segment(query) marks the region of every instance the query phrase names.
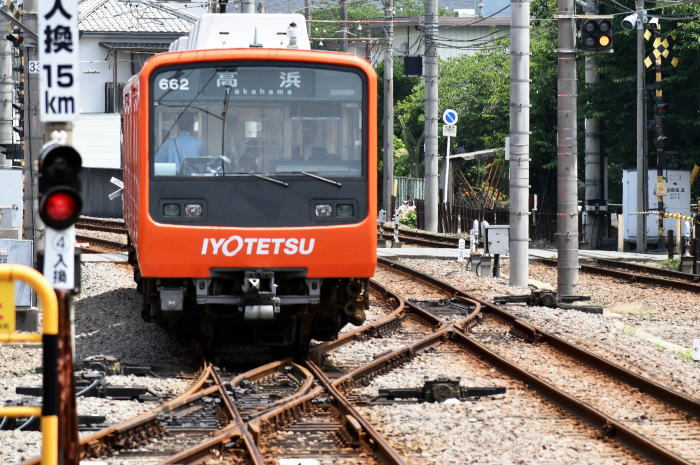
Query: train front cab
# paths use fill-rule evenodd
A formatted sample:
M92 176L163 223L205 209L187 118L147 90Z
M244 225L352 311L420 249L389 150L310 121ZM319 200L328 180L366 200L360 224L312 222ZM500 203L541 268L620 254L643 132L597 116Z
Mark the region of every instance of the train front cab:
M125 215L133 248L131 259L143 297L145 318L185 322L185 327L197 329L210 339L225 338L269 345L302 345L310 339L331 340L346 322L361 323L367 303L367 284L376 267L376 77L370 65L356 56L324 52L242 49L160 54L148 61L124 97L132 103L125 118L125 174L126 182Z

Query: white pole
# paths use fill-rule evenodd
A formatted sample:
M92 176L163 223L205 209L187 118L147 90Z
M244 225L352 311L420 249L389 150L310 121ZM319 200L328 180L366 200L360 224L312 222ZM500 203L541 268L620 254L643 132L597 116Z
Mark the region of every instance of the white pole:
M509 187L510 191L509 220L510 229L509 240L510 267L509 284L517 286L527 286L529 273L528 253L529 249L529 167L530 163L529 148L530 122L529 124L530 105L530 0L511 0L511 36L510 67L511 71L510 84L510 137L507 145L509 157Z
M438 203L439 199L438 192L439 188L438 149L438 23L438 0L424 0L424 68L425 90L424 106L425 122L425 132L424 147L425 167L424 171L425 185L424 193L425 203L425 230L433 232L438 232Z
M443 203L447 204L448 198L448 191L450 171L450 145L451 137L447 136L446 154L445 163L445 169L443 197Z

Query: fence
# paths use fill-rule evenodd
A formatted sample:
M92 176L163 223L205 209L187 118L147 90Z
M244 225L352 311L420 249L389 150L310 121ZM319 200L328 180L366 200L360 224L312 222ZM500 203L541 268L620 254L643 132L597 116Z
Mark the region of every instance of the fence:
M480 209L459 205L446 204L440 203L438 209L438 232L445 233L456 233L459 220L460 230L466 233L471 229L473 220L487 221L491 224L509 224L509 211L505 209ZM530 236L531 241L542 240L555 243L557 212L533 211L530 217ZM418 229L425 229L425 209L424 200L417 199L412 201L416 206Z
M424 178L417 178L394 176L396 198L400 204L405 201L409 201L415 199L424 199Z

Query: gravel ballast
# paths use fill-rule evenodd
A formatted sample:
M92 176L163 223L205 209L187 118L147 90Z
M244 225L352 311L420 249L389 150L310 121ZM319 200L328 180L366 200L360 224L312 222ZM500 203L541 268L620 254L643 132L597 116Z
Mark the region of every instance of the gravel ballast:
M75 302L75 361L79 362L89 356L105 355L118 357L124 363L149 366L171 372L177 367L190 373L196 369L186 346L170 339L164 330L156 325L143 322L140 315L140 298L136 292L130 266L108 263L82 263L82 289ZM42 376L36 372L41 365L41 346L32 344L4 345L0 351L0 393L2 400L19 400L14 387L40 385ZM113 424L154 408L157 403L82 397L77 402L78 414L104 415L108 424ZM40 453L40 432L0 431L0 464L18 463ZM107 383L114 385L143 386L162 397L172 397L184 391L190 382L180 378L141 376L107 376Z
M700 363L689 360L689 351L681 352L664 348L663 344L651 342L642 336L640 321L644 322L643 331L662 337L666 328L676 325L690 332L700 319L700 296L690 295L687 291L659 288L649 294L643 294L639 284L620 282L610 278L579 273L581 287L578 294L591 296L592 302L605 305L603 315L544 307L530 307L519 304L503 306L506 310L531 322L542 329L567 340L655 381L695 398L700 398ZM476 276L472 271L466 271L466 264L453 260L431 259L401 259L401 263L446 281L470 294L488 301L499 295L520 295L529 293L528 288L509 286L507 275L499 278ZM531 262L530 277L556 289L556 269ZM658 309L653 313L631 315L614 311L624 302L637 300L643 297L646 308ZM394 286L401 293L405 288L408 296L412 297L412 285L403 278L396 278L401 283ZM379 267L375 278L382 282L388 274ZM678 306L674 311L664 311L673 306ZM502 269L505 274L508 268L506 262ZM585 283L596 282L595 286ZM700 328L696 336L700 338Z

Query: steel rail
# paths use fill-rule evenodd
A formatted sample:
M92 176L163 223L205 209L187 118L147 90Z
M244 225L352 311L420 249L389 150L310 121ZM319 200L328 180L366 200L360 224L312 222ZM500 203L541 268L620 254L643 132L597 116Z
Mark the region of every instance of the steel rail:
M290 359L286 359L272 362L236 376L229 383L233 389L244 380L248 380L254 382L272 375L277 372L282 368L288 365L292 365L303 374L305 378L304 383L298 388L294 394L288 397L280 399L267 405L264 409L256 414L260 414L273 409L289 401L302 396L308 393L313 385L313 375L304 367L295 363Z
M458 246L458 239L445 236L436 235L426 232L416 232L399 229L399 241L409 243L428 246L431 247L447 247L452 248ZM390 240L393 239L393 232L385 230L382 234L382 238Z
M425 311L414 312L410 307L408 313L404 300L375 281L371 279L370 284L371 290L382 295L386 302L394 302L396 306L390 313L375 321L364 325L351 331L332 341L325 342L310 350L307 357L316 362L320 360L321 354L330 352L349 343L371 337L376 337L399 326L404 319L410 314L413 314L419 318L423 319L425 323L435 329L443 325L443 322L433 315Z
M700 418L700 402L632 372L622 367L536 327L495 305L479 298L468 294L439 279L432 277L390 260L380 257L379 262L383 265L392 268L421 280L451 295L456 295L477 301L483 305L482 313L489 313L512 325L523 334L527 335L534 341L547 343L570 356L619 380L632 385L651 395L660 401L694 416Z
M348 373L332 383L340 389L346 389L350 386L363 382L366 377L385 372L415 356L419 352L447 339L457 342L477 357L488 362L504 373L522 382L537 392L544 398L601 431L607 435L613 437L621 444L633 451L658 463L667 464L690 465L688 461L641 435L619 422L560 389L510 362L471 337L462 328L474 320L477 312L456 325L444 326L436 332L406 347L400 348ZM425 311L407 301L405 305L417 312Z
M683 281L668 279L657 276L651 276L617 270L605 267L600 267L591 265L581 264L579 270L594 274L605 275L618 278L636 282L669 287L700 293L700 284L687 281ZM556 266L557 261L552 259L541 259L542 263L551 266ZM642 270L645 272L654 273L653 268L645 267L652 271ZM618 266L622 267L624 266L616 264L610 266ZM692 277L693 275L685 275Z
M673 270L648 266L636 263L625 262L617 260L600 258L596 258L595 262L605 266L613 266L641 272L647 272L651 274L656 274L669 277L676 278L692 282L700 282L700 275L694 275L675 270Z
M427 283L449 294L458 295L478 301L483 305L483 312L492 314L516 327L521 333L530 335L533 341L550 344L553 348L618 380L631 385L662 402L695 417L700 417L700 405L698 401L671 390L659 384L640 376L528 324L511 314L490 303L466 294L447 283L390 260L379 258L380 264ZM688 461L642 436L618 421L578 400L546 382L511 363L466 334L461 323L452 327L457 339L466 344L481 356L497 364L509 373L517 374L528 385L532 385L545 397L588 423L632 450L660 464L669 464L690 465Z
M243 419L238 408L227 394L222 397L227 410L233 418L233 422L229 425L214 433L214 436L190 448L161 461L158 465L199 463L202 458L212 455L215 450L222 451L231 440L237 438L242 442L244 451L253 465L264 465L265 461L257 446L257 442L249 427L249 423ZM285 408L285 404L304 396L313 386L313 378L310 372L302 366L295 364L289 359L277 361L252 369L233 378L228 384L233 387L245 379L259 379L270 375L286 365L291 364L305 376L306 380L295 394L272 404L266 409L255 414L256 416L276 410ZM218 373L214 372L214 377L218 385L224 390L224 384L219 377Z
M113 225L103 224L96 222L85 220L78 220L74 226L78 229L84 229L96 231L107 232L119 234L127 234L127 230L125 224L117 225Z
M359 426L369 437L374 448L384 459L386 463L398 465L409 465L386 439L357 411L345 397L330 381L323 371L312 360L306 360L305 364L314 375L329 395L334 398L337 406L348 416L352 417L358 422ZM358 437L361 431L357 431Z
M454 340L461 343L476 356L488 361L500 370L520 380L555 405L560 407L604 433L629 449L661 465L693 465L688 461L662 446L646 438L620 422L612 418L562 390L510 362L469 336L456 326L451 334Z
M208 364L203 369L199 376L186 391L177 397L169 400L154 409L105 428L79 440L79 452L81 458L100 456L115 445L120 443L125 436L135 431L149 431L155 434L160 434L163 430L157 423L158 418L161 414L171 412L181 407L219 390L217 386L204 386L213 380L213 368ZM39 465L42 457L38 456L25 461L20 465Z
M95 237L91 236L81 235L76 235L76 241L89 242L110 249L121 251L127 250L127 244L123 243ZM86 250L91 250L90 248Z

